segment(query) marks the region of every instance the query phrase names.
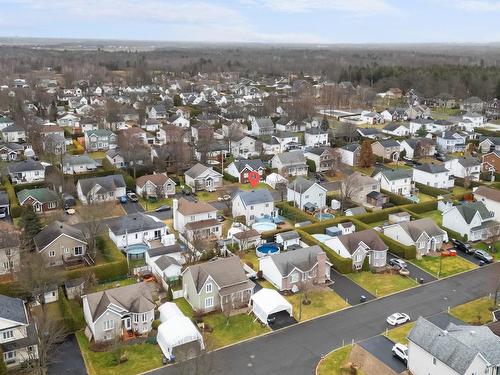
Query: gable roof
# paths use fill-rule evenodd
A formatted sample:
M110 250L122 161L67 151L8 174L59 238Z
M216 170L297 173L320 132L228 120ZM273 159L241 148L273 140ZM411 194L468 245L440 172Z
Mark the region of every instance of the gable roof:
M24 302L23 300L3 295L0 294L0 318L9 320L23 324L28 324Z
M288 189L299 193L303 193L305 192L314 185L316 185L322 189L322 190L326 191L326 189L320 185L315 182L300 176L288 184Z
M97 193L109 192L114 191L118 188L122 188L126 187L123 175L119 174L105 176L83 179L79 179L78 182L81 188L83 194L86 196L94 186L98 184L101 188Z
M205 166L202 164L198 163L185 172L185 175L195 179L206 171L209 170L213 173L220 175L218 172L213 170L213 168Z
M428 236L432 237L442 235L447 233L439 227L431 218L424 218L416 220L413 221L401 222L397 224L411 237L414 242L425 232Z
M380 168L381 169L377 169L373 172L372 176L375 176L380 173L381 174L386 177L388 181L394 181L404 179L411 179L412 177L412 171L411 169L407 169L401 168L396 169Z
M162 271L166 269L170 266L173 265L180 266L179 262L174 258L170 256L166 255L161 255L155 262L155 263Z
M116 235L123 235L126 233L132 233L141 232L149 230L158 229L166 227L166 224L151 216L143 213L135 213L123 216L122 216L108 224L109 229Z
M386 140L380 140L375 142L375 143L379 143L383 147L385 148L400 147L400 145L398 141L392 139L388 139Z
M257 159L248 160L244 159L240 159L242 160L238 160L234 161L234 164L238 171L238 172L242 172L248 165L248 168L254 171L255 171L259 169L265 169L265 167L262 161L263 160Z
M270 202L274 202L273 197L269 190L265 189L255 189L257 190L245 191L238 191L235 196L235 197L239 196L245 206Z
M482 221L493 217L492 213L487 209L483 202L464 202L457 206L456 207L457 211L459 212L466 222L468 224L470 224L477 212L480 214Z
M304 164L306 163L306 159L303 152L297 151L291 151L293 152L288 152L277 154L274 156L279 159L283 165L291 165Z
M177 211L185 216L197 214L217 211L217 209L208 203L200 201L191 201L181 197L178 201L178 207Z
M474 195L479 195L491 200L498 202L500 202L500 190L481 185L474 191Z
M428 163L426 163L421 165L415 166L412 168L429 173L440 173L449 172L449 171L444 165L440 164Z
M50 189L43 187L45 188L23 189L16 194L21 205L24 201L30 197L31 197L41 203L46 203L56 201L59 199L57 193Z
M136 179L136 185L141 188L149 181L152 183L156 186L162 186L166 184L170 179L167 175L166 173L157 173L159 174L145 175L140 177Z
M59 221L55 221L43 229L33 238L34 242L38 251L41 251L47 246L60 236L63 235L69 236L86 244L87 243L84 235L81 230L69 225Z
M7 168L10 174L11 173L15 173L28 171L43 170L45 169L43 165L39 162L31 159L27 159L27 160L16 162L12 162L8 164Z
M375 230L371 229L365 230L344 235L340 235L338 238L350 254L353 254L359 246L361 242L368 246L370 250L381 251L388 250L388 246L383 242Z
M296 268L302 271L309 271L317 262L317 258L318 254L324 254L323 250L318 245L314 245L314 246L276 254L269 256L278 269L282 276L288 275Z

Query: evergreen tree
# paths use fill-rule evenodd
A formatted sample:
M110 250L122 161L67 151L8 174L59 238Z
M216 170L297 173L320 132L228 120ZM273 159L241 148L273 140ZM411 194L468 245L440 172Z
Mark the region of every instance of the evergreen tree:
M177 106L182 106L183 102L182 101L182 97L181 99L180 95L176 94L173 98L173 102L174 106L179 107Z
M359 165L364 168L373 166L374 161L374 157L370 141L366 140L364 140L361 146L359 161Z
M20 222L22 230L22 245L24 249L31 251L35 249L33 238L37 234L41 231L42 227L39 216L36 213L31 205L28 205L24 210L21 217Z
M321 123L321 129L324 131L328 131L329 127L329 123L327 117L326 119L326 115L324 115Z
M4 375L7 374L7 368L5 363L4 360L3 352L1 348L0 349L0 375Z

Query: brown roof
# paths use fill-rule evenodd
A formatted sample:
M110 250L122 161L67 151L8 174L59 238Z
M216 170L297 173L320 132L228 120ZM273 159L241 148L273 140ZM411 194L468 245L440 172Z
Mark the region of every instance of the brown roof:
M64 132L64 128L61 127L57 125L44 125L40 127L40 133L45 133L60 132Z
M375 230L371 229L367 229L362 231L340 236L338 238L349 252L352 255L358 247L361 241L362 242L367 245L371 250L380 251L387 250L388 248L386 244L382 241Z
M256 237L260 237L260 234L254 229L250 229L250 230L239 232L234 235L235 238L239 240L251 238Z
M474 192L475 195L479 195L483 196L488 199L498 202L500 202L500 190L494 189L484 186L479 186Z
M178 201L178 212L185 216L187 215L191 215L210 212L218 211L213 206L205 202L196 201L190 201L184 198L180 198Z
M205 219L207 220L202 220L194 222L187 223L184 227L188 230L196 230L204 228L208 228L222 225L217 220L213 219Z
M147 181L151 181L155 186L162 186L170 179L167 175L163 173L158 173L160 174L146 175L142 176L136 179L136 185L140 187L141 188L145 185Z

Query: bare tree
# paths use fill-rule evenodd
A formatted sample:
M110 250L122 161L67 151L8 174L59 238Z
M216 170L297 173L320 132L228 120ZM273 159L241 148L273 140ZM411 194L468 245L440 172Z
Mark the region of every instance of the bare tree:
M340 192L341 208L344 209L348 200L351 200L356 194L360 192L361 188L359 180L359 173L354 173L345 177L345 179L341 182L340 187Z
M0 262L7 266L7 270L12 277L15 271L20 267L20 232L16 230L14 226L5 222L0 222L0 233L3 233L0 237Z

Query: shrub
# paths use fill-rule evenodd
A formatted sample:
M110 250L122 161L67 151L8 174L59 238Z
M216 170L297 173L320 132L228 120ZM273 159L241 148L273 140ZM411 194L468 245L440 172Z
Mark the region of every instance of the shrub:
M152 324L152 329L157 330L158 330L158 328L161 323L161 321L157 319L153 321Z
M281 211L281 215L295 223L300 222L306 221L317 222L317 219L313 216L307 214L301 210L295 207L289 202L280 202L275 204Z
M416 246L408 246L404 245L393 239L379 232L380 237L388 247L390 252L395 254L405 259L416 259Z
M386 195L389 196L390 200L390 202L394 204L395 205L405 205L412 204L414 203L410 200L404 197L385 190L381 189L381 192Z
M65 324L68 330L72 332L83 328L85 325L84 321L78 319L73 310L62 288L59 289L58 299L59 307Z
M420 183L416 183L416 186L419 190L419 192L435 197L442 195L446 195L450 193L446 190L437 188L425 185Z
M436 201L430 201L422 203L421 203L408 206L405 208L411 213L415 213L419 214L420 213L424 213L429 211L433 211L437 209L438 202Z
M223 179L229 182L233 183L237 183L239 180L238 178L231 175L226 172L224 172L223 175Z
M307 158L306 163L308 167L310 172L316 172L316 165L314 161L310 159L308 159Z

